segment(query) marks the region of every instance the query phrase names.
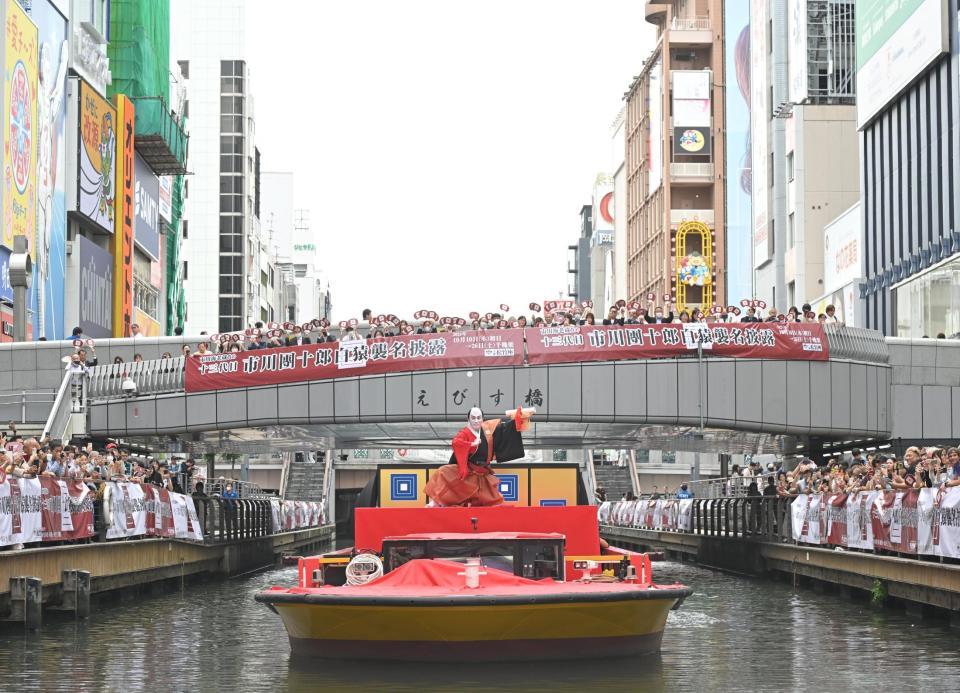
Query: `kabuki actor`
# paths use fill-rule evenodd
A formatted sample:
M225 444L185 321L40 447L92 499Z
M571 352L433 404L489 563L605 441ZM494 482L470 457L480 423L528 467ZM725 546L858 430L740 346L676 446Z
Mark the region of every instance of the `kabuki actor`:
M491 468L491 461L506 462L525 456L521 433L529 427L529 419L536 410L532 408L519 408L506 412L507 421L496 419L484 421L482 411L474 406L468 414L468 424L451 441L453 451L449 464L441 467L430 478L425 490L435 506L491 506L503 503L498 481Z

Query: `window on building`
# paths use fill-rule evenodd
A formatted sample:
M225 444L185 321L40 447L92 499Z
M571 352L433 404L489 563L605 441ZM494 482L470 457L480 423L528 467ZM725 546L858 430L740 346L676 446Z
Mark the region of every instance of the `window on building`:
M788 250L794 248L795 244L795 213L791 212L788 216L787 221L787 246Z
M182 239L188 239L188 220L185 219L181 221L182 227Z
M788 282L788 308L796 305L796 285L795 281Z
M184 79L190 79L189 70L190 64L188 60L178 60L177 63Z
M662 463L667 464L676 464L676 451L662 451Z
M189 106L190 102L189 99L185 99L183 104L182 111L182 116L185 118L189 118Z
M787 177L788 181L793 181L795 177L794 164L794 152L792 151L787 154L786 159Z
M188 261L184 260L183 263L183 279L186 280L188 279Z

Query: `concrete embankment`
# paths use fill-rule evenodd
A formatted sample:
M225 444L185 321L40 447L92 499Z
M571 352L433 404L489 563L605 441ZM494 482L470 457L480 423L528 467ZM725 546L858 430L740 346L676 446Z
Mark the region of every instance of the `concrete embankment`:
M38 578L40 587L37 597L44 608L70 605L72 611L78 598L81 604L76 610L84 612L90 599L106 598L123 591L205 577L225 577L275 565L282 555L324 550L334 541L334 524L249 539L208 544L162 539L133 540L34 548L0 553L0 616L23 621L24 596L19 578ZM72 574L79 570L83 577L80 591L88 594L75 595Z
M601 534L610 544L642 550L653 548L682 559L692 560L701 565L741 574L782 578L818 591L837 589L853 596L858 593L868 596L876 603L899 604L916 613L937 613L950 618L952 624L960 626L960 565L854 551L840 551L812 546L753 540L735 537L725 538L687 533L664 532L602 525Z

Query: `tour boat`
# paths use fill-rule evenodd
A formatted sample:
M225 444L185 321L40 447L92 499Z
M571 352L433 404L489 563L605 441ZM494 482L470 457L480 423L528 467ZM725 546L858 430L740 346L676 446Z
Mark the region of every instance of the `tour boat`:
M279 614L287 630L293 654L320 658L423 661L482 661L589 658L640 655L659 652L669 610L678 608L692 590L680 584L654 585L649 555L608 546L600 539L595 505L578 504L585 496L575 465L510 465L527 492L505 495L518 500L492 507L429 507L414 488L394 494L402 486L389 475L429 477L431 466L382 468L361 497L380 499L374 506L355 509L355 547L298 560L299 584L295 587L271 587L255 597ZM534 506L538 476L546 477L544 467L555 470L572 469L577 488L559 492L556 478L549 484L552 497ZM512 476L498 469L500 479ZM407 504L397 505L398 494Z

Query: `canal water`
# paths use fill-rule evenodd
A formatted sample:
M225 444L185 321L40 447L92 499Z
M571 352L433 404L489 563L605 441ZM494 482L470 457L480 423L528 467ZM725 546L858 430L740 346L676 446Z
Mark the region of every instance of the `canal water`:
M661 655L643 658L552 663L473 664L445 666L414 664L405 665L291 660L284 630L278 617L252 600L255 592L269 585L295 583L296 571L290 567L230 580L188 586L185 591L124 601L112 607L101 607L86 624L46 622L40 635L29 637L5 631L0 637L0 691L303 691L331 689L419 691L426 690L627 691L956 690L960 668L960 632L938 621L922 621L896 610L873 611L865 602L851 602L838 595L821 595L783 583L736 577L685 564L656 563L657 581L681 580L696 590L679 611L671 613Z

